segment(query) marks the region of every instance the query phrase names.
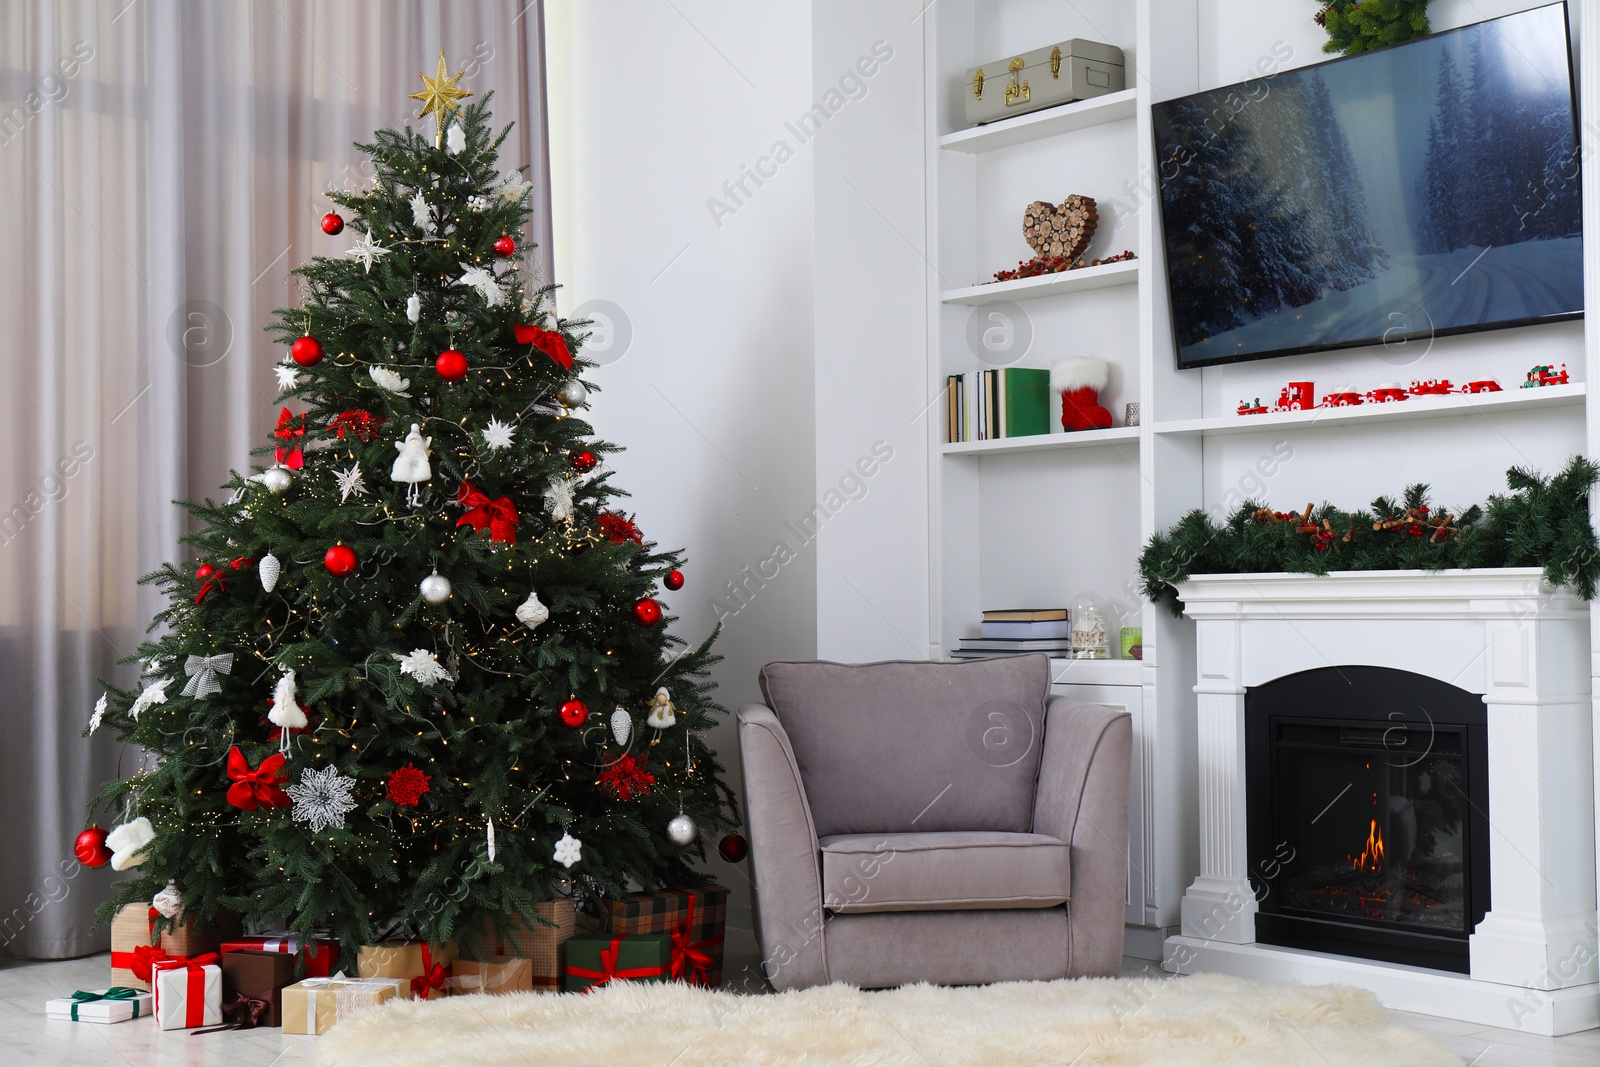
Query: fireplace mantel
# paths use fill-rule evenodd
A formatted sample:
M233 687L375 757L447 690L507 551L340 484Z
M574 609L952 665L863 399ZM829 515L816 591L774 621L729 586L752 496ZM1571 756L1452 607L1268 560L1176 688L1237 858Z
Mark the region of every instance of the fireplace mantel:
M1177 585L1186 615L1197 621L1197 699L1201 870L1182 900L1182 934L1167 940L1164 966L1177 972L1220 971L1259 978L1345 982L1369 987L1392 1007L1554 1035L1600 1025L1600 987L1597 983L1595 830L1589 607L1567 591L1551 588L1536 568L1478 570L1346 572L1323 576L1278 573L1199 575ZM1489 727L1490 910L1470 937L1471 976L1255 944L1256 903L1247 870L1243 700L1249 687L1312 668L1356 664L1383 666L1424 674L1485 697Z

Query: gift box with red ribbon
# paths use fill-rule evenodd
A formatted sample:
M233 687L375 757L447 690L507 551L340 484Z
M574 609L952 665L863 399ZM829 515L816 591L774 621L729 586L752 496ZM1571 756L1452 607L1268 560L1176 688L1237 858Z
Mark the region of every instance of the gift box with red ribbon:
M671 979L708 987L718 986L722 978L728 890L719 886L693 888L671 889L656 893L633 894L605 902L599 918L602 932L613 935L666 934L672 939Z
M672 938L667 935L621 935L576 933L564 943L565 966L564 989L568 992L585 992L614 981L665 982L669 980L672 954Z
M219 910L215 923L208 923L193 911L184 913L173 928L155 936L155 930L161 915L146 902L135 902L124 906L113 918L111 933L111 961L113 985L148 991L151 987L152 964L159 959L196 956L217 952L220 941L239 932L238 918L232 913Z
M282 953L298 958L304 945L305 968L303 977L328 977L337 970L339 954L338 943L330 938L318 937L306 945L298 935L286 933L275 933L264 935L249 935L231 938L222 942L217 950L225 957L230 952L240 951Z
M158 1027L164 1030L214 1026L222 1022L222 974L216 954L209 953L195 958L171 958L156 961L153 965L152 984L154 996L154 1014Z
M408 991L403 994L409 998L428 999L433 996L448 995L451 964L457 955L456 946L451 941L435 947L418 941L392 941L377 945L360 947L357 962L358 976L363 979L374 978L405 979L408 983Z

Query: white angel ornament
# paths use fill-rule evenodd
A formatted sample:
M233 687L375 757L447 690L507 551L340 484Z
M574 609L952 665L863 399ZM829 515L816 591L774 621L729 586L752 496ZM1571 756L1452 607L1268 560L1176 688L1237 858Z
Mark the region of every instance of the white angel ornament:
M430 452L431 438L421 437L419 424L412 423L408 436L402 441L395 444L398 454L391 471L391 480L409 484L410 488L407 495L408 503L414 506L420 504L420 484L431 480Z
M666 687L659 687L652 701L646 719L647 725L657 729L663 729L673 726L676 721L675 712L676 710Z

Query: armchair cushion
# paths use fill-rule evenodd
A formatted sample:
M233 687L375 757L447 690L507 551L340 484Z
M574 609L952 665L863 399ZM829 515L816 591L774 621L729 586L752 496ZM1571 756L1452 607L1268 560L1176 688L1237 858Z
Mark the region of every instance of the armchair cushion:
M1017 909L1052 907L1065 903L1070 894L1070 846L1065 841L1039 834L984 831L976 832L840 835L821 838L824 906L834 913Z
M762 668L760 683L767 702L788 734L818 836L983 831L1030 833L1051 669L1045 655L962 662L894 661L852 665L828 662L774 662Z

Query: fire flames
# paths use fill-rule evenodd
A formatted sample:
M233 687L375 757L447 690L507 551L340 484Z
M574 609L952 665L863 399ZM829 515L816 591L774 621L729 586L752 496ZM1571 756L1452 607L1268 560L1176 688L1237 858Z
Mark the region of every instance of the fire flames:
M1364 848L1360 856L1347 856L1353 870L1379 872L1383 869L1384 849L1382 832L1374 818L1370 823L1369 834Z

